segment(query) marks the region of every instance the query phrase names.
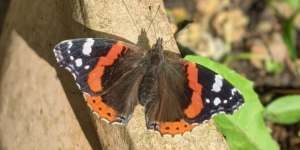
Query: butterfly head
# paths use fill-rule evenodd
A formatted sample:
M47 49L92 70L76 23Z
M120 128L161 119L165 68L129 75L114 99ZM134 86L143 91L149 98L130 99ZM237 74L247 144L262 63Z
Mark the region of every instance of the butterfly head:
M153 45L151 51L158 53L163 53L163 38L158 38L156 43L154 44Z
M153 45L151 50L148 52L148 56L150 57L151 64L157 66L159 66L163 63L164 59L163 52L163 48L162 43L163 45L163 40L162 38L158 38L157 42Z

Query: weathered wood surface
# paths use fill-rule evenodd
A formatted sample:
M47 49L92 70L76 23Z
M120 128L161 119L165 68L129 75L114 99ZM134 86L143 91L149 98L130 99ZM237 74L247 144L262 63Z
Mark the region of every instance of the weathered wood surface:
M30 0L12 0L8 11L0 41L0 149L76 149L229 149L223 137L212 121L201 125L190 134L175 138L161 137L154 132L146 131L143 108L138 105L131 120L126 126L109 125L92 115L75 83L71 73L59 66L54 57L53 48L59 42L68 39L89 37L110 38L136 44L148 50L159 36L169 40L172 35L164 10L163 4L161 0L117 0L40 0L36 1ZM175 53L179 52L173 39L172 40L163 47ZM153 19L160 4L157 16ZM142 29L149 32L141 32Z

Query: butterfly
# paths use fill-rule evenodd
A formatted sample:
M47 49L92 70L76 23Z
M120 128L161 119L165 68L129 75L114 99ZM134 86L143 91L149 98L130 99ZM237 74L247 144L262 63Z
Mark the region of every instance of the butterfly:
M146 126L148 130L154 130L162 136L170 136L181 135L192 130L200 124L207 121L217 114L223 113L228 114L232 114L244 105L244 98L238 89L220 75L202 65L179 58L163 56L163 39L159 37L150 50L145 50L135 45L111 39L89 38L85 39L76 39L63 41L55 46L54 53L58 63L63 67L70 71L74 77L77 85L82 92L88 105L97 116L108 123L113 124L125 124L129 121L136 106L141 105L145 107L145 114Z

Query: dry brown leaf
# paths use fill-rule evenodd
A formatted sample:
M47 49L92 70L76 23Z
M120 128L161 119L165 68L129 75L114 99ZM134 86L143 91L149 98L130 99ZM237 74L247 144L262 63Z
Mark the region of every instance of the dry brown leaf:
M221 10L226 7L230 4L230 1L228 0L198 0L196 4L196 9L200 12L205 16L210 16Z
M184 46L189 48L196 54L200 56L207 57L211 58L216 61L220 60L225 54L225 43L219 38L214 38L210 33L203 29L203 27L198 23L193 23L186 29L180 32L178 36L177 41Z
M276 10L276 12L280 14L280 15L286 19L290 18L294 13L295 11L286 3L288 2L282 1L270 1L271 6L273 6Z
M250 40L247 44L249 48L251 53L256 54L262 56L262 59L256 58L251 58L250 61L253 66L259 69L263 69L264 68L263 61L264 60L268 60L269 58L269 56L267 50L265 46L261 40L262 39L254 39Z
M288 62L289 58L288 51L286 46L284 42L280 33L276 32L273 33L268 35L264 35L259 39L254 39L250 40L247 44L250 50L253 54L256 54L261 55L262 58L256 59L258 58L251 58L250 60L253 66L254 66L259 69L262 69L264 65L263 66L263 61L268 60L273 62L284 63L286 60L288 65L292 65L293 64ZM289 67L290 69L293 67Z
M281 33L276 32L272 33L273 34L263 36L263 39L265 43L266 43L268 47L267 47L269 51L271 57L271 61L276 62L283 63L285 60L288 53L288 51L284 41L282 38Z
M212 23L213 27L216 31L218 35L223 37L231 42L238 42L243 39L246 34L246 32L245 28L249 21L248 17L244 15L242 11L238 8L237 8L226 11L224 11L220 13L213 19Z
M294 21L294 24L297 30L300 31L300 14L299 12Z
M185 8L181 7L175 7L171 9L170 10L172 15L175 19L175 21L182 20L186 19L187 17L187 12Z

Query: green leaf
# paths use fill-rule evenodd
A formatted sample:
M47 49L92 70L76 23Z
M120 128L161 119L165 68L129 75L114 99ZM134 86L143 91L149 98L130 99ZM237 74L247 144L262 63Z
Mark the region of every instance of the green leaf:
M281 97L275 100L270 104L266 107L266 110L264 114L265 119L272 121L276 123L283 124L290 124L298 122L300 119L300 95L294 95L290 96L287 96Z
M253 90L253 83L242 77L233 71L228 69L222 65L214 62L206 58L199 57L195 56L188 56L184 59L192 61L207 67L214 71L222 76L230 82L243 93L245 101L245 105L239 110L232 115L225 115L223 114L215 116L214 119L218 127L226 138L228 144L232 150L238 149L249 150L255 149L266 150L270 149L275 150L279 149L273 140L270 134L270 130L265 125L263 119L263 115L264 109L259 100L257 94Z
M283 32L283 37L289 51L291 59L292 59L295 65L299 78L300 78L300 73L299 66L298 66L296 61L297 59L297 57L295 45L295 41L293 41L292 34L293 33L295 29L294 28L294 21L298 13L297 11L285 24L283 28L284 34Z
M265 67L267 72L270 73L278 73L282 72L284 68L284 64L282 63L277 62L265 61Z
M300 1L298 0L285 0L288 5L293 9L296 10L299 6Z
M300 130L298 133L298 137L300 137Z
M292 59L293 61L297 58L296 53L295 45L292 37L292 32L294 32L294 20L296 16L296 12L290 19L286 21L283 29L284 32L283 35L284 40L287 45L289 51Z

